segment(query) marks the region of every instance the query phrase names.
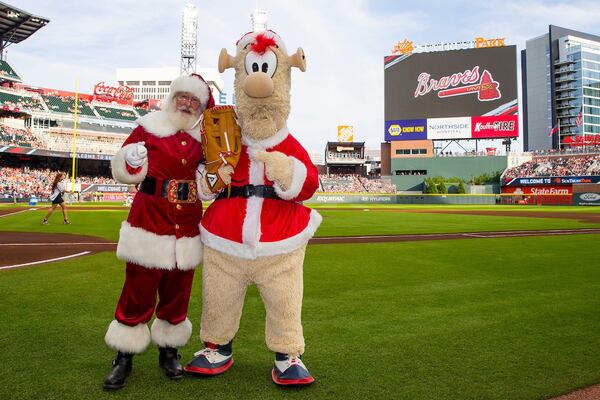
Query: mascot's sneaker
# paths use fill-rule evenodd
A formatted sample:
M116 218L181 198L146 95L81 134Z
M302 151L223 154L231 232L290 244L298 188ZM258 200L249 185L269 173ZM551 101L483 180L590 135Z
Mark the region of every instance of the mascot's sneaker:
M276 353L276 356L274 366L272 370L272 378L275 383L279 385L308 385L313 383L314 379L309 372L299 357L291 357L286 354L280 353Z
M225 345L219 345L207 342L205 344L207 347L195 353L194 352L194 357L184 368L185 371L191 373L205 375L217 375L225 372L233 365L234 361L232 357L232 341Z

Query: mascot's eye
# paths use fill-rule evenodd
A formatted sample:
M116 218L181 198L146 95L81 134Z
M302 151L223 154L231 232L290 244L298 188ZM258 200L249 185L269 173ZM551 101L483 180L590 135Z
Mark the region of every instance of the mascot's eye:
M245 66L247 74L250 74L256 72L261 72L266 73L269 77L273 76L276 70L277 66L277 57L275 53L271 50L267 50L263 55L250 51L246 56L245 62Z

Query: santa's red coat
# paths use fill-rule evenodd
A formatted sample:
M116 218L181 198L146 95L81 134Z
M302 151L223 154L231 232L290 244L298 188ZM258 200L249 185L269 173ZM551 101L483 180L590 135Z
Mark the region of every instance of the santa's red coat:
M212 248L242 258L253 259L259 256L266 256L290 252L306 244L318 227L322 218L316 211L304 206L299 202L309 199L319 186L318 172L306 151L285 127L270 138L258 141L244 138L241 157L232 177L232 186L243 186L248 184L273 186L280 199L253 197L248 198L238 197L216 200L207 209L201 223L202 243ZM282 152L293 160L293 173L291 187L284 191L278 184L268 180L265 174L265 163L254 160L254 155L261 150Z
M137 192L134 198L128 218L122 225L117 252L118 258L150 268L172 269L176 267L183 270L195 268L201 260L201 245L199 233L199 224L202 214L202 205L200 199L193 203L170 203L166 198L141 192ZM196 180L196 168L203 160L199 129L191 131L179 131L171 125L164 111L149 114L139 120L140 124L129 136L113 160L113 173L118 180L125 183L139 183L146 177L151 177L161 180ZM148 162L139 172L128 169L125 160L126 149L142 142L148 151Z

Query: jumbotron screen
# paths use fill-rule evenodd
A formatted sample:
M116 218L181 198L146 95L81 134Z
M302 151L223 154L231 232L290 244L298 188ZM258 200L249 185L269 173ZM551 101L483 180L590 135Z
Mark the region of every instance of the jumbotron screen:
M504 47L482 48L411 54L386 57L384 61L385 73L385 140L440 140L518 137L518 120L516 58L516 45Z

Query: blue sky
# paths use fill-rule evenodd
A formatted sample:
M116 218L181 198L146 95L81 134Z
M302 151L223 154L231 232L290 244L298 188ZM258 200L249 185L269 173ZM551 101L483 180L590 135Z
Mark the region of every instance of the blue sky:
M291 131L309 149L322 152L327 141L336 141L336 125L355 125L355 141L365 141L368 148L378 148L383 138L383 57L390 52L395 42L407 38L417 43L472 40L476 36L506 38L506 44L513 44L522 50L526 40L547 33L549 24L600 35L600 0L568 1L523 1L497 0L475 1L364 1L352 0L312 1L195 1L199 13L198 67L216 67L220 49L224 47L233 54L237 39L251 29L250 14L257 7L268 11L269 27L279 33L290 52L301 46L307 54L308 70L304 73L294 71L292 81L292 109L288 124ZM48 18L52 21L28 40L7 49L8 60L29 84L73 91L78 76L80 92L90 93L96 82L116 83L116 68L179 66L180 22L184 0L108 0L100 1L78 0L7 0L11 5ZM231 92L232 70L223 73L227 92Z

